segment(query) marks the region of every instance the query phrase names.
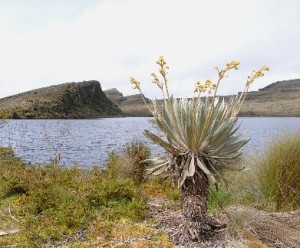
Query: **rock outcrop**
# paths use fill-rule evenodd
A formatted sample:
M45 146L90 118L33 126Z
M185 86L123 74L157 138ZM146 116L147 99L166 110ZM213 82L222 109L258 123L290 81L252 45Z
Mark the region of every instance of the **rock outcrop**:
M102 90L99 82L94 80L90 81L85 81L77 83L66 83L42 88L7 97L0 99L0 110L8 112L8 114L11 118L28 119L60 119L83 118L93 118L119 116L123 115L120 109L106 97Z
M145 105L140 94L130 95L132 96L126 96L124 97L122 93L117 90L116 88L114 88L104 91L104 92L109 99L119 107L122 111L124 113L128 116L135 116L145 117L152 116L152 115ZM150 104L151 102L152 101L145 97L146 102Z

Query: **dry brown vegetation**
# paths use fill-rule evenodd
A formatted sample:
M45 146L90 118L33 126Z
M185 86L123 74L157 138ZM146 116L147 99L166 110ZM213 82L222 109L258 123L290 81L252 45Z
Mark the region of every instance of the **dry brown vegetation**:
M290 80L277 82L270 85L258 91L251 92L247 95L246 100L242 109L241 115L246 116L250 115L251 116L300 116L300 79L296 80Z
M253 207L239 206L231 206L223 209L217 216L228 224L228 228L223 230L207 241L194 243L192 242L181 247L189 247L212 248L222 247L235 248L261 248L274 247L279 248L284 247L295 248L300 247L300 211L286 212L287 213L277 212L267 212L259 210ZM158 198L150 200L149 204L149 218L155 220L155 224L154 227L168 234L171 240L176 240L176 236L184 220L184 218L179 210L173 207L170 201L165 199Z

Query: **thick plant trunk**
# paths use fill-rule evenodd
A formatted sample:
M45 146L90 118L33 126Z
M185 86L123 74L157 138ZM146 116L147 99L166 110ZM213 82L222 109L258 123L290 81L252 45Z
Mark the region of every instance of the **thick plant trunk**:
M214 231L222 229L226 227L226 224L222 224L216 219L207 215L207 205L209 193L209 183L205 175L199 171L194 174L193 178L187 178L185 182L181 188L181 195L182 213L184 217L185 221L183 225L181 236L178 241L181 243L185 243L191 241L198 241L205 240L209 238L213 235Z

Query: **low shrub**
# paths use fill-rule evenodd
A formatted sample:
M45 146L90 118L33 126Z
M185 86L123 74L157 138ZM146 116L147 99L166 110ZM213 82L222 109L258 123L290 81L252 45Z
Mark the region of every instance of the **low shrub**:
M26 193L28 189L28 181L30 178L29 173L30 175L30 170L27 169L25 164L17 157L11 148L7 147L0 147L0 185L1 183L0 192L0 197L8 197L15 194L22 193ZM26 181L27 178L27 183Z
M179 189L175 186L172 186L172 182L171 184L169 177L165 180L162 179L158 177L154 178L153 178L142 185L142 188L145 193L150 197L157 198L166 198L173 201L179 201L180 199L180 193Z

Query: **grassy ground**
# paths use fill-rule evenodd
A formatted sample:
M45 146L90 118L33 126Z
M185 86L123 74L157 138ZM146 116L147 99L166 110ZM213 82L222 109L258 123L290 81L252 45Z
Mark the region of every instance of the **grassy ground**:
M40 247L44 245L53 245L57 246L65 243L72 247L84 247L110 245L123 242L133 244L138 243L147 246L158 243L165 247L170 247L171 243L167 235L160 231L152 229L150 224L145 222L148 209L147 202L150 196L149 192L156 188L162 197L168 197L167 192L172 196L173 189L167 185L161 187L156 183L146 183L139 173L132 174L134 169L138 173L137 161L149 155L149 151L141 144L126 148L122 156L111 154L106 170L97 168L87 171L76 168L67 169L52 165L34 166L26 164L16 157L10 148L0 148L0 218L1 222L0 241L1 247L10 245L34 247Z
M0 247L55 247L176 247L172 240L172 236L183 220L180 210L180 195L178 189L172 187L168 181L157 178L145 180L144 168L138 162L150 156L148 148L142 144L136 143L126 148L122 154L111 154L107 162L107 169L96 168L86 171L75 167L68 169L52 165L36 166L25 164L8 148L0 148ZM228 228L215 239L195 246L197 247L267 247L297 247L300 242L300 212L295 210L299 209L300 180L296 180L300 172L300 134L279 140L276 145L271 146L264 156L258 159L244 159L242 163L248 168L242 172L227 172L228 186L221 182L218 190L212 187L209 202L209 213L228 223ZM293 212L282 212L287 210L293 210Z

